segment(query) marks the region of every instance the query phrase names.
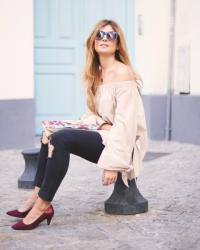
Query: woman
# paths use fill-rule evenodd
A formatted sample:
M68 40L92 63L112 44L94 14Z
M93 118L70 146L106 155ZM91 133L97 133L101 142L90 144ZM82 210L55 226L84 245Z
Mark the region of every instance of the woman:
M123 33L121 29L117 23L111 20L101 20L97 24L87 40L87 48L86 65L84 73L84 78L87 85L87 101L88 111L80 118L84 123L95 124L98 128L96 131L88 130L69 129L69 128L58 131L51 136L50 140L43 134L37 172L35 180L35 188L33 193L29 199L17 210L7 212L8 215L24 219L12 226L13 229L20 230L28 230L36 227L46 218L49 225L54 213L51 202L68 169L70 153L77 155L87 160L97 164L103 171L102 179L103 185L109 185L116 182L118 173L121 172L124 184L128 186L128 181L138 176L144 154L146 150L146 125L142 101L140 94L140 78L133 70L130 63Z

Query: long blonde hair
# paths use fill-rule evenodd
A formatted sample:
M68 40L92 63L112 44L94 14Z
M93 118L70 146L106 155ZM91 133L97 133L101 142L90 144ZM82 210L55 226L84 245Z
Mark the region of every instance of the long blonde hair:
M134 71L129 58L125 39L122 29L120 27L115 21L105 19L98 22L89 36L86 42L86 59L85 68L83 74L83 79L87 84L87 105L89 109L95 113L97 113L95 105L94 98L96 93L97 87L101 80L101 75L99 58L97 53L94 48L94 44L97 33L99 30L107 25L111 25L114 31L118 32L118 37L117 42L118 48L115 52L115 59L127 65L131 68L134 78L135 76L135 80L139 79L140 80L141 79L139 75Z

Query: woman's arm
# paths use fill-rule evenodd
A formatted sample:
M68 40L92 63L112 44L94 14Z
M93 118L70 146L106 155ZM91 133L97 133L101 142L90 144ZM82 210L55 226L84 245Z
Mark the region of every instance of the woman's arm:
M105 170L116 171L121 171L129 169L131 162L130 162L133 151L136 138L137 131L137 127L138 107L139 93L137 89L137 86L133 84L122 84L116 88L116 100L117 104L115 112L115 118L112 126L109 133L107 143L97 163L99 167Z

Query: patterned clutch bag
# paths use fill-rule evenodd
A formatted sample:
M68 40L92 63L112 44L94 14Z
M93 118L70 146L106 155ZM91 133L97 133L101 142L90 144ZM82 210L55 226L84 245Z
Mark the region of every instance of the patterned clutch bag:
M87 130L97 130L98 128L99 127L95 124L86 124L84 123L80 120L66 120L58 121L54 120L51 120L47 121L42 121L42 125L47 136L48 136L53 133L59 130L66 128L80 129Z

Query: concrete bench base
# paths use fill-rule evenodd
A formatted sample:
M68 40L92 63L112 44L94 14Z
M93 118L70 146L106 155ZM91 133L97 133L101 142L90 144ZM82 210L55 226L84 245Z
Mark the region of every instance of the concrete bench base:
M147 212L148 210L148 202L141 194L138 189L136 185L135 179L129 181L129 188L126 186L124 184L121 177L121 173L118 173L118 178L115 184L113 192L108 200L105 201L105 212L111 214L132 215Z
M36 173L37 167L37 163L40 149L36 148L34 149L30 149L22 151L22 154L24 158L25 162L25 168L23 173L19 179L18 180L18 188L33 189L34 187L34 181Z

